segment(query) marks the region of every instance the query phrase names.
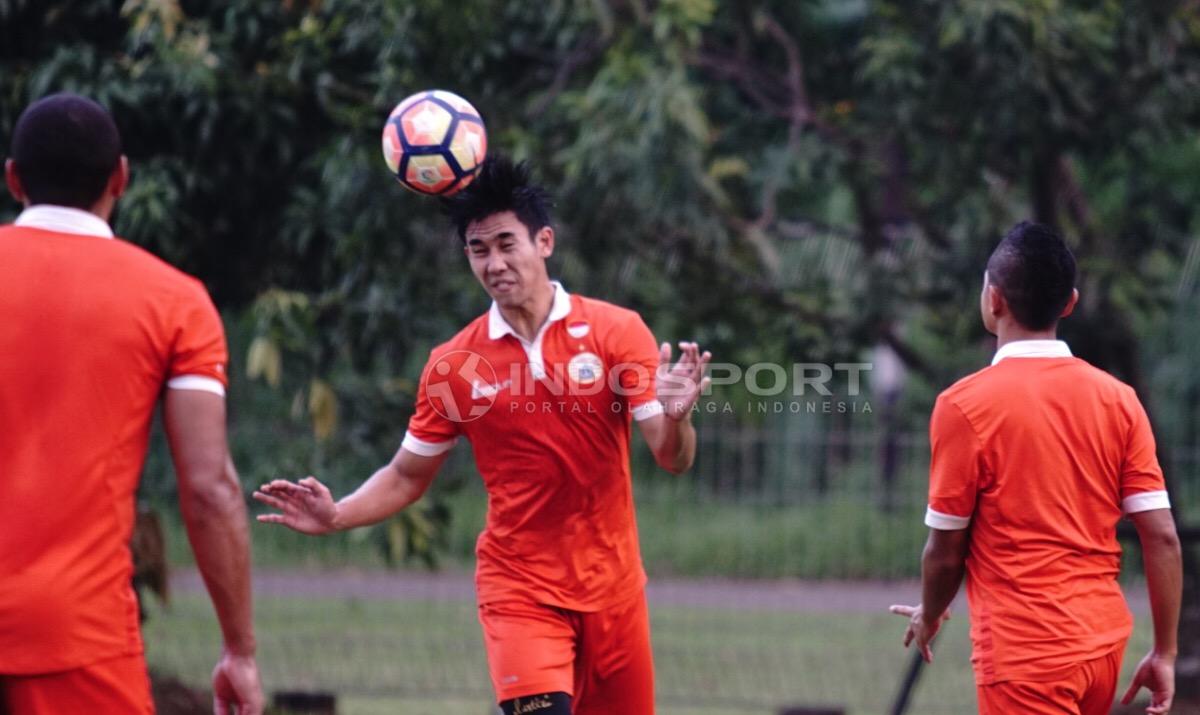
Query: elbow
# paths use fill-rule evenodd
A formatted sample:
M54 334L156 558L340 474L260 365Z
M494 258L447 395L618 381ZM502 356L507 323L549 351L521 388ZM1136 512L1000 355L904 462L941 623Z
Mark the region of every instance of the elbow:
M693 463L693 459L683 456L677 457L673 456L664 457L656 455L656 462L662 469L673 475L677 476L682 474L690 469Z
M224 519L241 514L245 508L245 498L236 474L231 468L214 470L215 474L208 478L190 478L186 484L180 484L180 506L184 519L190 522L201 522Z
M1161 531L1149 536L1143 544L1143 549L1147 550L1151 550L1159 554L1178 560L1182 561L1182 548L1181 541L1177 533L1174 529Z
M1164 547L1173 553L1181 556L1182 552L1182 544L1177 532L1172 531L1162 536L1162 543Z
M181 494L181 508L184 518L189 521L205 521L228 517L236 514L245 508L242 492L239 487L223 482L199 488L192 488Z
M1173 520L1164 520L1146 525L1139 525L1138 536L1144 551L1163 555L1182 554L1182 545Z

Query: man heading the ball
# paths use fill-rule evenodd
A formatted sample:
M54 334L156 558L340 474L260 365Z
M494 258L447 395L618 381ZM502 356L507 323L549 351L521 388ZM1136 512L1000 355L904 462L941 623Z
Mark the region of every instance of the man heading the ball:
M710 356L692 343L681 343L681 360L669 370L670 345L659 346L637 312L569 293L548 276L546 264L556 245L545 190L531 182L527 168L501 158L487 161L475 181L447 204L472 270L493 301L491 309L432 352L420 382L414 415L397 456L353 493L335 503L328 489L312 476L295 483L279 479L263 486L255 497L282 512L259 517L312 535L379 522L419 499L459 437L468 438L490 499L486 526L477 543L477 595L491 677L504 713L647 715L654 712L653 679L648 619L629 468L630 424L636 422L660 466L675 474L688 469L695 456L695 433L689 417L706 379L702 375Z
M1148 713L1165 714L1171 706L1182 576L1180 548L1148 419L1133 389L1072 355L1066 343L1056 339L1057 322L1071 313L1078 299L1075 259L1059 235L1046 226L1021 222L1008 233L988 261L980 303L984 326L999 339L992 365L957 382L938 397L929 427L932 450L929 506L925 521L931 530L922 561L923 604L892 607L892 612L910 617L904 645L915 642L927 661L933 657L929 646L966 574L979 711L987 715L1108 714L1132 620L1117 580L1121 551L1115 531L1122 515L1132 519L1141 541L1154 626L1154 648L1141 662L1123 701L1128 703L1142 686L1152 691Z

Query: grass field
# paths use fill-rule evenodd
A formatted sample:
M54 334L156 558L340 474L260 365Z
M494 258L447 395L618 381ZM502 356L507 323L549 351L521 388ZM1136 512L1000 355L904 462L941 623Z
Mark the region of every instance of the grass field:
M639 495L637 510L641 549L648 572L660 576L747 578L902 578L918 576L920 550L927 532L922 522L924 506L884 513L844 497L807 505L769 506L709 503L658 492ZM255 562L264 566L312 569L326 567L382 567L384 562L378 527L314 538L281 528L256 524L252 533ZM447 566L469 568L473 563L473 548L484 521L487 497L474 488L455 493L448 501L452 518L438 553ZM159 508L167 521L169 558L173 565L191 565L192 557L173 505ZM256 512L266 511L256 504L251 508Z
M848 613L842 614L743 610L734 601L724 608L652 607L660 715L767 715L785 704L837 704L858 715L886 712L909 658L899 644L903 620L887 614ZM335 691L344 715L452 713L490 715L490 693L473 604L466 599L377 600L296 597L259 598L257 618L263 674L267 691L296 689ZM218 648L218 631L208 603L198 594L182 594L168 610L153 606L145 630L150 665L196 685L204 685ZM949 623L937 650L937 662L925 672L910 713L958 715L974 711L965 617ZM1147 645L1146 618L1141 618L1126 663L1127 671Z

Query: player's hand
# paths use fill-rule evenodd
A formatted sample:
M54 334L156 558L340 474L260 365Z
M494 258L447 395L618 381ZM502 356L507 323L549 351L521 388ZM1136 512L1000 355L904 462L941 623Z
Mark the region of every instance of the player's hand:
M214 715L261 715L264 709L264 699L256 659L251 655L238 655L225 651L213 671L212 682L214 697Z
M906 648L915 641L926 663L932 663L933 659L931 644L939 631L942 624L950 618L949 608L932 622L926 619L922 604L916 606L892 605L889 609L891 613L909 617L910 620L905 633L903 643Z
M264 514L257 516L258 521L266 523L278 523L300 532L312 535L325 534L336 530L337 506L328 488L313 477L309 476L295 483L287 480L275 480L263 485L252 494L256 500L281 512Z
M712 355L708 352L700 353L697 342L679 342L680 358L676 364L670 365L672 351L669 343L663 342L660 349L660 363L657 392L667 417L677 421L688 417L699 396L711 383L710 378L704 376L705 369Z
M1142 660L1136 670L1131 683L1121 700L1122 705L1129 705L1142 687L1150 691L1151 697L1150 705L1145 710L1150 715L1163 715L1169 712L1172 705L1175 688L1175 656L1160 655L1151 650Z

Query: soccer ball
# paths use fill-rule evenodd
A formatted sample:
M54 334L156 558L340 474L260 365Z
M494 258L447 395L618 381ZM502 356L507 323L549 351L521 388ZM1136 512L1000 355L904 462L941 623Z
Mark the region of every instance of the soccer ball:
M447 196L470 184L484 160L487 142L484 124L479 114L470 103L453 93L442 90L430 90L417 93L405 99L393 109L383 129L382 144L385 161L393 174L406 188L422 194Z

